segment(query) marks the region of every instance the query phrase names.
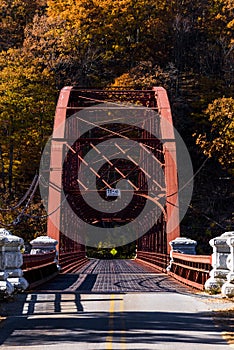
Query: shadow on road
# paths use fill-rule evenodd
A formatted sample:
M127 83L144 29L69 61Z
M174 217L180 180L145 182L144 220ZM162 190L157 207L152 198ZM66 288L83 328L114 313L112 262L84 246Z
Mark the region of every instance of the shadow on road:
M84 345L88 343L95 344L105 340L108 336L110 331L110 312L85 312L80 298L80 294L76 293L66 294L66 298L60 293L44 294L42 293L38 294L23 294L15 301L8 303L5 306L5 314L8 318L0 324L0 344L4 344L4 346L12 346L16 348L21 344L26 348L30 346L75 343L79 343ZM112 313L112 338L113 350L116 343L119 343L124 331L124 336L127 349L129 344L138 344L141 349L140 344L173 343L214 344L215 346L225 344L221 337L217 339L217 330L211 321L210 314L206 312L195 313L173 312L149 312L125 311ZM100 301L92 294L92 299L89 294L88 301ZM43 312L43 306L46 300L47 308ZM69 308L69 302L73 302L73 309ZM51 310L48 310L48 301L51 302ZM83 295L81 300L86 301L86 296ZM111 300L104 296L104 301ZM1 314L4 311L1 303ZM117 295L115 300L119 300Z

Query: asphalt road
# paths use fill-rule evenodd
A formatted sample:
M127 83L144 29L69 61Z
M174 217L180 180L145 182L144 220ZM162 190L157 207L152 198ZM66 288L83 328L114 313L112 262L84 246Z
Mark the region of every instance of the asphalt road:
M18 295L16 301L0 304L0 312L8 317L5 321L0 323L0 348L15 350L21 349L32 350L36 349L61 350L75 349L84 350L92 349L111 350L123 349L148 350L154 349L161 350L226 350L231 349L221 335L221 329L214 325L211 312L217 304L210 302L211 297L195 293L163 274L158 274L149 268L144 268L131 261L93 261L78 274L61 275L53 281L46 284L39 290Z

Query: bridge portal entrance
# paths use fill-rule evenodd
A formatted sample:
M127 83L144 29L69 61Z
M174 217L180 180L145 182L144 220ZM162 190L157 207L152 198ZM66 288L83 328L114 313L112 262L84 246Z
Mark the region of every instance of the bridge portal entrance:
M124 90L120 88L103 90L85 89L74 87L66 87L61 90L56 110L53 135L51 140L48 203L48 217L47 234L59 242L59 258L77 253L80 259L85 257L85 245L96 247L101 246L109 248L128 244L135 241L138 256L144 259L146 253L163 257L169 253L169 242L179 236L179 220L176 148L170 106L165 89L156 86L150 90Z

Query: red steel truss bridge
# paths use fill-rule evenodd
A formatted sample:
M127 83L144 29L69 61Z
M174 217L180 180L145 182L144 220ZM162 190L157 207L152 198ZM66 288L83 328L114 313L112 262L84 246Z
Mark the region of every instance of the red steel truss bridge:
M67 197L75 215L79 215L88 225L119 225L132 222L139 214L147 201L155 201L155 206L142 220L140 230L146 234L137 233L137 241L138 251L147 251L162 254L169 254L169 242L179 236L177 165L171 154L176 154L176 146L174 136L173 125L169 102L165 89L157 86L151 90L103 90L85 89L74 87L66 87L61 90L56 110L51 152L49 186L48 213L54 213L48 217L48 235L59 241L59 251L64 253L76 250L85 251L84 247L80 246L79 233L86 228L81 225L74 230L74 237L72 234L66 235L66 228L70 225L72 220L71 213L60 207L63 200L63 190ZM104 120L102 126L96 124L95 112L92 119L88 121L91 126L89 131L80 135L73 144L69 146L68 141L74 129L78 132L80 119L85 118L85 114L75 120L76 124L66 128L66 121L79 112L106 102L111 111L118 109L118 115L129 113L129 106L141 106L154 112L146 130L144 125L132 125L126 124L127 116L124 120L124 124L112 121ZM98 172L94 170L93 164L88 164L84 157L88 150L99 151L96 146L101 142L110 140L117 136L121 140L129 139L136 141L145 153L152 153L149 162L156 164L147 164L147 160L144 160L144 169L142 169L142 158L137 162L132 159L131 152L127 159L122 158L125 150L116 143L117 159L109 160L105 155L101 155L106 161ZM104 212L96 210L86 203L83 199L83 193L98 190L100 196L105 199L106 190L115 186L122 179L127 181L133 192L133 198L125 208L116 213L108 213L108 206L110 199L106 200L107 205ZM90 188L83 182L82 174L77 178L78 169L83 164L97 177L97 189ZM150 177L156 191L166 199L164 206L149 194L147 182ZM63 151L66 146L70 148L65 159ZM155 137L155 129L157 133Z
M60 91L55 115L53 135L47 154L49 168L45 170L48 187L47 191L48 211L47 236L58 240L58 258L62 273L75 273L89 262L86 256L86 248L92 235L97 238L94 246L118 247L119 241L110 241L108 246L108 236L101 243L98 237L98 230L123 229L141 218L133 228L133 236L128 237L127 229L122 245L135 241L136 245L136 260L146 266L153 265L160 271L166 272L170 259L169 254L171 249L169 242L180 236L178 194L178 176L176 158L176 143L170 106L166 90L161 87L154 87L149 90L139 90L118 88L112 89L87 89L67 86ZM210 256L191 256L173 252L173 262L169 273L181 281L201 289L209 275ZM36 286L39 282L57 273L56 267L53 263L54 255L50 254L34 257L25 255L23 269L32 286ZM129 191L132 199L122 209L115 211L109 210L116 197L107 197L107 191L118 190L118 184L124 180L128 185L125 190L121 189L121 202ZM83 196L97 193L104 204L103 210L99 210L91 203L86 201ZM124 142L137 142L140 150L138 160L126 149ZM108 157L108 145L105 149L98 146L114 141L115 156ZM148 200L151 204L150 209L145 215L140 216ZM96 159L102 160L100 168L94 168ZM95 177L95 183L89 184L89 174ZM92 152L96 156L88 160L88 152ZM88 128L81 129L83 124L88 124ZM90 233L86 227L95 228ZM38 274L33 270L39 266ZM149 181L153 189L153 193L149 187ZM66 200L68 206L63 205Z

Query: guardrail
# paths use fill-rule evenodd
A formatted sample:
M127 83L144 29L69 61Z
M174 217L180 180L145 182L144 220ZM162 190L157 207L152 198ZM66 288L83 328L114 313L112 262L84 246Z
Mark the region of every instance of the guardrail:
M56 252L54 251L51 252L38 254L23 254L23 264L21 268L22 270L26 270L34 267L38 267L42 265L48 264L52 262L54 262L54 260L56 257Z
M23 254L23 264L21 268L23 272L25 279L28 281L29 285L28 289L32 289L46 282L56 276L59 272L57 264L55 260L56 256L56 250L48 253L35 254Z
M36 254L23 254L23 264L21 268L23 271L25 279L28 281L29 285L28 289L32 289L46 282L56 276L59 272L58 266L56 260L56 251L52 251L52 252ZM60 253L59 258L59 264L62 273L71 273L75 271L85 265L89 260L85 256L85 251L74 251L76 252Z
M209 277L209 273L212 268L211 261L211 256L196 255L192 255L184 254L176 252L171 252L171 260L169 255L151 252L141 251L137 251L137 260L142 261L147 264L148 263L155 266L155 268L166 273L181 282L192 287L200 290L204 290L204 286L206 281Z
M195 255L189 255L175 252L171 252L171 257L172 259L170 263L170 269L168 269L168 274L183 283L193 287L200 290L204 290L204 286L206 281L209 277L209 273L212 267L211 262L211 256Z
M89 260L85 255L85 251L73 251L75 252L60 253L59 256L59 264L61 268L61 272L64 273L71 273L76 271L87 263Z
M168 266L170 261L170 257L168 254L164 254L152 252L141 251L137 251L137 259L142 260L145 262L147 262L154 265L155 267L161 271L166 272L166 270Z

